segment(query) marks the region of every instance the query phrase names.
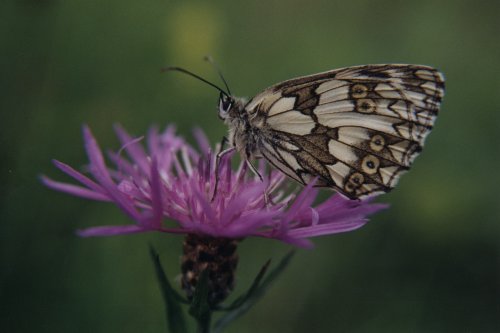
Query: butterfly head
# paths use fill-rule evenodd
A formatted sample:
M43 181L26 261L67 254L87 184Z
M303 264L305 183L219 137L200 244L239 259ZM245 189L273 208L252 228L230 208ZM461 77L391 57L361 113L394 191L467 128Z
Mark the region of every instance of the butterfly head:
M218 112L219 118L222 120L226 120L224 119L228 118L230 112L233 107L235 101L234 100L231 96L223 92L220 92L219 100L219 104L218 108L219 108Z

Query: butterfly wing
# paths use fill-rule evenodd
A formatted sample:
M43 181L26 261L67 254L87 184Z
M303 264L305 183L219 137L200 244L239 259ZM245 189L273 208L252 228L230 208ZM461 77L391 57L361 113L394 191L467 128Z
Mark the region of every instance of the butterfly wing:
M425 139L434 124L444 92L444 80L442 74L430 67L415 65L396 65L391 64L350 67L285 81L267 89L252 99L245 107L251 125L256 131L256 141L261 154L273 165L300 183L306 184L316 177L318 186L331 187L352 199L364 197L376 193L390 191L396 184L401 174L408 170L414 159L422 149Z

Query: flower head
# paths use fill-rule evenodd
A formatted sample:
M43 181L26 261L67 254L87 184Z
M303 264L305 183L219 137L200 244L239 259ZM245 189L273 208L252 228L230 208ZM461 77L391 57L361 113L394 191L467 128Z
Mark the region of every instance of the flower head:
M136 223L127 225L94 227L79 231L80 236L105 236L152 231L196 235L219 238L238 239L254 236L276 239L299 246L310 246L310 237L349 231L363 226L367 221L367 216L386 207L386 205L372 203L368 200L353 201L336 194L320 204L312 206L319 191L310 184L298 193L287 193L284 188L285 176L277 170L267 171L263 162L258 166L262 179L253 174L245 162L241 162L235 171L231 166L233 151L219 158L213 153L205 136L201 130L194 131L199 148L195 149L182 138L176 135L174 127L169 125L161 134L157 128L149 130L144 146L140 138L132 138L120 125L115 128L122 147L119 151L107 154L113 167L106 166L102 152L88 127L84 126L83 133L86 151L89 159L88 176L55 159L55 166L78 181L81 185L62 183L42 176L43 182L50 188L93 200L113 202ZM176 221L173 223L164 223L166 219Z

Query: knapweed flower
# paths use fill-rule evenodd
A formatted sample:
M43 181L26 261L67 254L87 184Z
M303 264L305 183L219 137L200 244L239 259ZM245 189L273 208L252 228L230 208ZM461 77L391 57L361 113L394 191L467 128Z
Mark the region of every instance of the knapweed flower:
M198 149L190 145L182 138L176 135L174 127L169 125L161 134L155 126L148 133L146 138L132 138L121 126L116 126L116 133L122 145L120 150L107 154L113 167L107 167L102 152L88 127L84 126L83 133L86 151L90 162L87 168L88 176L59 161L54 161L55 166L82 185L63 183L42 176L43 182L50 188L88 199L112 202L136 223L125 225L92 227L78 232L80 236L108 236L153 231L188 235L184 243L183 284L188 293L198 276L195 261L201 256L205 256L216 262L215 266L225 266L216 260L226 263L226 270L235 270L237 259L235 252L236 241L253 236L275 239L302 247L308 247L312 245L308 238L354 230L367 223L367 216L386 207L386 205L372 203L368 200L361 201L349 200L337 194L319 204L313 206L319 190L311 184L297 193L286 190L285 175L277 170L269 171L262 162L258 167L261 178L250 170L244 161L234 170L231 164L233 152L217 157L201 130L194 131ZM225 276L225 284L232 288L232 272L222 273L218 270L218 277ZM224 298L229 291L223 290L214 296L214 303Z

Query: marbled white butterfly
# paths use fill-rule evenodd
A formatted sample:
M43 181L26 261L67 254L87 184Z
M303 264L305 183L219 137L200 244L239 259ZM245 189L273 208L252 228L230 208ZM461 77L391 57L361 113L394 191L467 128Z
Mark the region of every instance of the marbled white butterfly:
M426 66L398 64L384 64L348 67L296 78L271 86L248 101L234 96L210 83L221 91L219 101L219 116L229 127L229 143L248 161L262 157L291 178L304 185L316 179L316 186L332 188L351 199L361 198L377 193L390 191L403 173L409 169L414 159L421 151L426 137L432 128L444 93L444 77L436 69ZM186 72L178 68L169 68Z

